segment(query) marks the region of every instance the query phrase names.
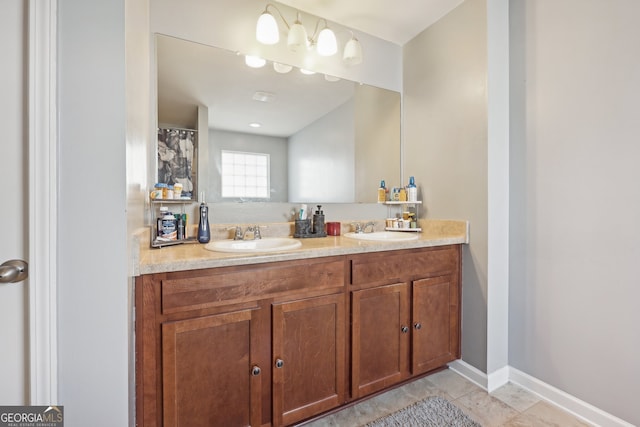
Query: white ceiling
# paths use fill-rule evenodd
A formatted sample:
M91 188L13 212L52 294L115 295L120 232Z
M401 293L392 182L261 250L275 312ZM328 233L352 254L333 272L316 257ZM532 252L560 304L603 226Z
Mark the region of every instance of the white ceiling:
M277 0L281 3L310 14L318 16L355 30L361 31L399 45L403 45L464 1L463 0L320 0Z

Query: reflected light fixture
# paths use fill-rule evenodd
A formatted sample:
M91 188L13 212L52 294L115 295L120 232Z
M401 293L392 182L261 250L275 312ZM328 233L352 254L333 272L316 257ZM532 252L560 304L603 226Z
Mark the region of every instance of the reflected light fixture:
M266 63L266 60L262 58L256 56L246 55L245 58L245 62L247 66L254 68L259 68L263 67Z
M256 27L256 40L263 44L270 45L277 44L280 39L279 29L275 17L269 10L274 9L280 17L287 29L287 46L290 51L296 53L307 52L314 48L317 53L322 56L331 56L336 54L338 50L336 35L330 28L326 19L320 17L316 24L315 29L310 38L302 23L300 12L296 12L296 20L290 25L278 8L274 4L268 3L258 19ZM361 44L350 29L351 37L344 47L343 56L344 62L349 65L356 65L362 63L363 58ZM321 20L324 24L319 32Z
M279 73L283 74L287 73L291 71L293 67L290 65L274 62L273 65L274 70Z

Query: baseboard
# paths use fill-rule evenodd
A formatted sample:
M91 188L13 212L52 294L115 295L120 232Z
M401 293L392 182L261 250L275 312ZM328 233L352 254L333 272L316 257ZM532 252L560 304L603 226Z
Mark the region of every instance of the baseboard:
M512 367L509 367L509 378L511 382L528 390L537 395L541 398L586 421L597 426L606 427L634 427L633 425L588 403L581 400L540 380Z
M486 374L473 366L462 360L458 359L448 364L449 368L485 390L487 390L488 379Z
M489 375L461 360L457 360L449 364L449 368L482 388L490 392L509 382L513 383L527 390L548 402L595 426L608 427L634 427L633 425L588 403L581 400L515 368L507 366Z

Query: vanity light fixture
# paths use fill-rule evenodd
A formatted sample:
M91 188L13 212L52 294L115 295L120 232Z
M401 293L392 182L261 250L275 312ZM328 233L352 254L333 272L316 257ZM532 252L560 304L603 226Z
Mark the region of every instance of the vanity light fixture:
M343 60L347 63L351 65L356 65L361 63L363 58L362 53L362 49L361 45L356 37L352 34L352 38L346 43L345 48L343 54Z
M287 45L290 51L295 52L308 52L313 47L320 56L331 56L337 53L338 48L335 33L330 29L326 19L320 18L317 22L315 28L314 33L309 37L307 32L301 21L300 12L297 12L295 21L290 25L279 10L274 4L268 3L263 12L258 19L256 27L256 40L263 44L272 45L279 43L280 38L279 30L275 17L269 10L274 9L283 21L287 29ZM343 53L343 59L346 64L351 65L356 65L361 63L363 59L361 44L350 29L351 39L346 43ZM321 30L319 31L321 20L324 24Z

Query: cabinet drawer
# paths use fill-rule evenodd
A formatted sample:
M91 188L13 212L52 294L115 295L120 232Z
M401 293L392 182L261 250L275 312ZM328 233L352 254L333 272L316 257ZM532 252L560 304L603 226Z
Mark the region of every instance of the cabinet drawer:
M277 296L294 291L312 291L327 290L344 287L345 281L345 261L341 258L328 259L320 259L235 267L229 267L169 274L161 280L162 313L167 314L208 308L235 303L239 303Z
M388 283L392 281L402 281L434 276L455 271L459 268L459 246L444 246L440 247L359 255L352 258L352 270L351 285L361 285L369 283Z

